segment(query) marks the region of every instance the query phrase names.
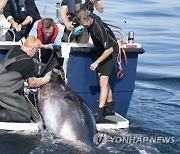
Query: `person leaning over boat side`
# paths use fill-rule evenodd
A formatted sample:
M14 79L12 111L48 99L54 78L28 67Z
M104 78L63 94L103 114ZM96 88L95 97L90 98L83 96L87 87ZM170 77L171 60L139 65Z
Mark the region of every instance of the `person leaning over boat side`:
M20 46L16 46L10 51L9 51L4 59L0 64L0 121L17 122L29 122L31 118L31 113L28 107L28 103L25 98L24 95L24 82L27 78L27 82L30 87L37 87L45 84L49 82L50 79L49 74L46 75L42 78L35 78L34 75L34 63L32 58L34 55L38 50L41 43L39 39L35 37L31 36L27 38L27 39L22 47Z
M80 10L82 8L86 8L93 12L95 5L96 10L102 13L103 12L103 8L102 4L100 0L72 0L75 1L75 6L69 6L70 4L74 4L71 2L69 5L68 1L69 0L62 0L61 5L61 10L60 12L62 21L65 25L65 32L62 40L67 42L68 38L68 34L69 35L71 30L73 30L73 28L78 26L78 24L76 22L72 21L74 17L76 12ZM86 33L86 29L85 31L77 36L73 36L75 37L70 41L72 42L76 42L87 43L89 40L89 36L87 32ZM68 10L69 8L74 9L72 10Z
M0 11L2 11L7 2L7 0L0 0Z
M3 10L4 15L6 19L10 22L11 26L14 30L16 38L16 41L18 41L23 37L27 37L35 21L40 19L41 18L39 12L37 8L34 0L8 0ZM12 40L13 38L13 37L10 32L6 34L7 38L7 40Z
M63 31L58 24L56 24L52 18L46 18L39 20L35 22L29 34L29 36L33 36L39 38L42 44L40 47L42 49L41 55L41 59L43 63L47 63L47 62L50 57L52 52L48 50L42 50L44 49L51 49L51 51L53 47L51 46L56 45L61 45L61 39L63 35Z
M94 71L95 70L97 71L99 79L100 92L99 99L99 106L94 116L97 123L98 122L103 122L104 120L104 114L109 115L113 115L115 114L114 109L114 104L112 96L112 92L111 88L109 84L109 78L111 74L112 70L113 67L116 60L117 54L119 50L118 44L115 36L111 30L106 24L102 22L101 18L89 11L90 10L82 9L84 10L80 10L77 16L78 20L82 26L87 27L88 31L91 35L92 40L95 47L98 53L96 58L95 56L95 61L90 65L90 69ZM105 104L107 104L107 108L105 110Z

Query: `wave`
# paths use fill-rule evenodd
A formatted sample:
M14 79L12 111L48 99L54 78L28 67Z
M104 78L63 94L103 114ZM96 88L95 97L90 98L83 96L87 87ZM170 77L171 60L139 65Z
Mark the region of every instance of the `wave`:
M178 83L176 84L180 83L180 76L177 75L177 76L174 74L166 73L168 74L162 73L158 73L156 72L152 73L138 72L136 76L136 80L142 80L146 81L144 80L155 81L161 81L168 82L172 81Z
M175 108L176 110L179 109L180 109L180 104L178 104L176 103L180 101L178 100L174 103L170 102L172 103L158 103L162 105L169 106L170 108L170 106Z

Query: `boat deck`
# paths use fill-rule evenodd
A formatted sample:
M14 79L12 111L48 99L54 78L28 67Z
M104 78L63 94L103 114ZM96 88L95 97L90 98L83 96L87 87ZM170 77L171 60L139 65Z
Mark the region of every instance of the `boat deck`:
M99 131L101 131L110 129L114 129L127 128L129 127L129 122L128 120L117 113L113 116L108 116L105 118L105 122L104 123L100 123L96 124L98 132Z
M106 130L113 129L128 128L129 126L129 121L127 119L116 113L114 116L108 116L105 118L105 122L104 123L100 123L96 124L97 128L98 131L102 131ZM23 123L7 122L0 122L0 130L8 130L12 131L10 130L17 131L39 131L38 125L37 124L33 122L29 123Z
M8 122L0 122L0 130L7 130L22 131L20 130L25 131L38 131L39 129L37 124L33 122L31 123L22 123Z

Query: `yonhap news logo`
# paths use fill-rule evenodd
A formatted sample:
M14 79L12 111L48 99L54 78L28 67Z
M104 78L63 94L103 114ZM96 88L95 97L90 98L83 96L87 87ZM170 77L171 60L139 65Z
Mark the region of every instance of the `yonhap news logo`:
M93 138L93 141L96 147L101 147L108 143L120 143L135 144L148 143L146 142L153 143L166 143L164 144L174 143L175 141L174 137L162 136L112 136L105 134L107 133L101 132L99 132L95 134Z
M107 142L108 144L108 135L107 137L106 133L102 132L99 132L95 134L93 138L93 143L94 143L96 147L101 147L105 145Z

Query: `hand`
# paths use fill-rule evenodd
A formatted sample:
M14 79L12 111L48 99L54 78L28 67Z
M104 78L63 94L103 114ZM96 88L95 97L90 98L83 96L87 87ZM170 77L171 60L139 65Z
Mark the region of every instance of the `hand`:
M52 71L48 71L50 72L46 73L44 77L48 79L49 81L51 79Z
M17 32L20 32L22 28L22 24L18 24L20 25L16 25L18 26L15 28Z
M49 44L48 45L44 45L45 49L48 49L53 50L53 46Z
M68 22L68 20L65 24L65 25L68 30L72 30L74 27L72 22Z
M95 61L95 62L90 65L90 69L94 71L95 71L95 70L97 67L99 63Z
M41 85L47 84L50 80L50 78L46 76L45 75L42 79L42 84Z
M45 49L45 45L41 43L39 46L40 49Z
M14 22L12 25L12 27L16 29L18 27L18 23Z
M94 4L97 3L97 0L90 0L90 2Z

